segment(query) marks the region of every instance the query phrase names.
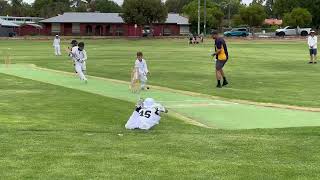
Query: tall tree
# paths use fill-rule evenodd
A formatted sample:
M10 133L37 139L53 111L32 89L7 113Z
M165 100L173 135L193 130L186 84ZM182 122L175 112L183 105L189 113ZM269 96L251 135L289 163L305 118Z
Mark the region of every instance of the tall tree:
M222 24L223 19L224 15L223 13L216 4L210 1L208 1L207 4L207 20L206 22L208 29L219 28ZM189 21L191 24L191 30L192 32L196 32L198 20L198 0L191 1L188 5L184 6L183 11L189 17ZM203 14L203 10L204 8L202 5L201 10L201 14ZM201 19L201 23L203 26L204 21L202 17Z
M96 0L95 3L96 11L98 11L104 13L112 13L121 12L121 8L118 4L113 1L107 0Z
M162 23L166 21L167 15L168 15L167 10L164 4L161 0L124 0L122 8L123 8L122 14L121 15L125 22L128 23L136 24L141 25L150 25L153 23L158 23L156 22Z
M23 12L22 4L22 0L11 0L11 7L10 14L13 16L22 16Z
M302 0L275 0L274 5L273 7L275 16L279 18L282 18L285 13L287 13L291 12L294 8L299 7L300 1Z
M36 15L38 16L47 18L58 15L58 14L62 14L71 10L71 4L72 2L68 0L35 0L33 7Z
M243 8L240 11L240 17L243 23L250 26L251 27L257 27L262 25L266 17L266 15L265 10L263 6L259 4L251 4L250 6Z
M284 23L287 25L294 26L298 26L303 27L311 24L312 20L312 16L310 12L306 9L302 8L294 8L291 13L286 13L284 16Z
M273 7L274 5L274 1L276 0L266 0L265 5L265 9L266 13L269 18L274 18L275 16Z
M10 6L7 1L3 0L0 0L0 15L4 16L9 14L10 12Z
M168 12L179 13L181 13L184 6L190 3L193 0L166 0L165 4L167 8Z

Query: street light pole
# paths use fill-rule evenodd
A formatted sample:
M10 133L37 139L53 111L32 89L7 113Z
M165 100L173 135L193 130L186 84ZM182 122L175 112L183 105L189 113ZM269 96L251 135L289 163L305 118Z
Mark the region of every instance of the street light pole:
M228 11L228 23L230 29L231 26L231 0L229 0Z
M203 33L205 37L207 31L206 30L206 17L207 19L206 15L207 17L206 6L206 0L204 0L204 28Z
M198 0L198 36L200 33L200 0Z

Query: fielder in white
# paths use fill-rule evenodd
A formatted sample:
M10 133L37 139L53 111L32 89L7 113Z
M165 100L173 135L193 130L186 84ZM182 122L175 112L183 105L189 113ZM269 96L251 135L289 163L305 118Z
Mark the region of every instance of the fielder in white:
M55 55L58 56L62 55L61 54L60 45L60 39L59 35L56 35L53 42L53 46L55 51Z
M310 31L310 36L308 38L308 44L309 48L310 58L309 64L317 64L317 36L315 36L315 31L311 30L313 31Z
M133 113L127 122L125 126L125 128L130 130L137 129L148 130L160 123L161 116L161 113L166 113L168 112L166 108L160 104L156 103L152 98L148 98L143 101L141 100L137 103L135 111Z
M71 54L75 64L75 69L80 79L81 80L86 82L84 83L87 83L87 79L85 75L86 69L86 65L87 55L85 50L84 49L84 43L82 42L80 42L77 47L78 48L74 47L72 48L72 52L69 54Z
M149 89L150 88L146 86L147 80L148 80L147 77L150 73L148 69L146 61L143 58L143 54L142 52L138 52L137 55L137 60L135 62L135 69L137 69L138 73L138 79L140 80L141 86L141 90Z

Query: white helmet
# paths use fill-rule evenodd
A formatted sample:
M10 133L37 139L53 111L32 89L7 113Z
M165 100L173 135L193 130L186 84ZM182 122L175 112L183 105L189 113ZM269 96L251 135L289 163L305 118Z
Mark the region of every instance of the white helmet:
M150 98L146 98L144 102L143 103L143 107L146 108L152 108L155 103L154 99Z

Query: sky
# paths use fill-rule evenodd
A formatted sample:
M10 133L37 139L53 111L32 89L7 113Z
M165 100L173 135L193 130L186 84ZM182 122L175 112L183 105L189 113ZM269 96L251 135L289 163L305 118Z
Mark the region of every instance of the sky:
M253 1L251 0L243 0L241 1L247 4L251 3ZM123 0L112 0L114 1L118 3L118 4L122 4ZM28 3L32 3L35 1L33 0L23 0Z

